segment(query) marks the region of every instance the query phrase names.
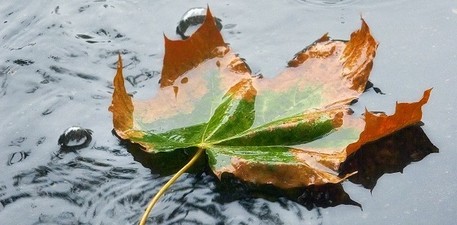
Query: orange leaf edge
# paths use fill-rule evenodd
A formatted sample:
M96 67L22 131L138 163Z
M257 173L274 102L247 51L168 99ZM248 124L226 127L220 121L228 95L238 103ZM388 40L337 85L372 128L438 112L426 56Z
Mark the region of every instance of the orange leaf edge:
M113 124L117 134L124 139L128 137L126 135L124 132L133 128L133 113L134 109L132 99L128 94L125 87L124 82L123 71L123 65L121 56L119 53L118 58L117 67L117 71L115 76L113 82L114 89L112 97L112 103L108 109L113 113Z
M348 156L352 154L358 150L362 145L379 139L383 137L393 133L401 129L414 124L420 122L422 118L422 106L427 103L432 89L427 89L429 90L424 91L423 97L418 102L408 103L396 103L395 113L391 115L376 115L366 110L365 115L365 126L363 132L361 133L358 141L349 145L346 149L346 152Z
M361 94L365 89L366 84L373 66L373 60L376 54L376 50L378 46L378 43L371 34L369 26L363 18L361 18L362 22L360 29L357 30L351 33L349 41L347 42L343 53L344 63L345 68L353 72L343 75L347 79L351 80L352 84L351 89L356 90ZM364 54L368 54L365 57L372 60L368 60L363 64L359 68L352 68L357 65L359 56ZM360 74L364 74L361 77Z
M357 173L358 172L354 172L340 176L337 173L333 174L327 171L323 171L314 169L310 169L306 164L298 164L294 165L288 164L281 164L275 165L273 170L272 165L267 165L259 163L255 163L239 158L232 158L232 165L215 172L216 176L221 179L222 174L226 172L234 174L237 178L247 182L258 184L260 183L273 185L282 189L286 189L309 186L312 185L321 185L329 183L341 183L349 177ZM259 171L263 171L260 174Z
M215 23L209 7L208 7L205 19L202 25L186 40L171 40L164 36L165 46L165 51L162 71L161 76L161 81L160 88L172 85L178 77L207 59L215 57L219 54L215 49L222 46L227 46L223 39L223 38Z

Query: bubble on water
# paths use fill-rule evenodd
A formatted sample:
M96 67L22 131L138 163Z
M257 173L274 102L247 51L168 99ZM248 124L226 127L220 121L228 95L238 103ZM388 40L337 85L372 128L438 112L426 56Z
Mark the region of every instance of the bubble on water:
M62 148L71 149L78 149L83 148L88 146L92 139L92 135L91 137L93 131L89 129L85 129L77 126L73 126L68 128L64 131L64 132L59 138L58 143Z
M182 39L187 39L197 28L200 25L204 22L206 15L206 8L198 7L194 8L192 8L187 11L182 17L176 29L176 33L181 36ZM221 30L223 26L222 25L222 20L216 17L214 17L215 22L218 29Z

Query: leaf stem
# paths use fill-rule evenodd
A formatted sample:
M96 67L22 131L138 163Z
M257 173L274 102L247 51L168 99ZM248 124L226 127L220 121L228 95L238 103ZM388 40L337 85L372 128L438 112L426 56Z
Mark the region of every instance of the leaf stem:
M158 200L171 185L185 172L193 165L204 151L204 149L202 148L198 148L198 150L196 153L187 164L176 173L159 191L151 200L148 204L148 205L146 209L141 218L139 225L145 225L147 221L147 219L152 209L157 202Z

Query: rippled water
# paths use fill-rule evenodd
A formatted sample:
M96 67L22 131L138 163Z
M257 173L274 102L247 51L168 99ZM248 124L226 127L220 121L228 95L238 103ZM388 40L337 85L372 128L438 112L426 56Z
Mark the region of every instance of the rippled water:
M387 94L383 97L369 91L360 101L359 108L393 110L393 102L417 100L425 88L434 87L431 100L425 109L423 130L441 151L405 168L403 172L383 175L372 192L349 182L342 184L351 197L363 206L363 212L359 207L341 205L334 207L309 209L285 198L273 199L256 197L227 201L219 200L224 193L218 189L218 182L211 176L199 172L184 175L159 202L149 220L162 224L453 224L457 218L457 182L456 121L453 117L457 103L455 86L457 71L457 47L454 40L457 35L457 2L450 0L433 1L317 0L290 0L265 2L225 1L112 1L104 0L66 2L68 1L7 1L0 5L0 160L0 224L135 224L149 200L169 177L143 166L112 133L111 115L107 110L110 100L117 52L123 53L128 90L135 94L135 98L147 98L157 89L163 54L163 33L172 38L179 38L174 32L179 19L188 8L210 5L214 14L222 19L224 39L249 63L254 72L271 77L278 73L295 53L328 31L332 37L346 39L359 25L361 15L365 18L380 44L371 80ZM56 142L63 131L74 124L94 131L92 143L86 148L69 152L60 150Z

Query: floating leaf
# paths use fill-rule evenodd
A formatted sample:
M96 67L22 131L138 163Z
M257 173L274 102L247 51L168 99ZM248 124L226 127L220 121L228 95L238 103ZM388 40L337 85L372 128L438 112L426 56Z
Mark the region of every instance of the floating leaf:
M350 113L349 104L363 93L373 64L377 43L370 33L368 25L362 20L362 27L352 34L349 41L332 40L327 34L294 56L284 71L273 79L262 79L252 76L247 65L224 41L209 10L201 27L189 39L176 41L165 38L165 52L160 89L151 100L133 101L126 91L122 71L122 61L119 57L117 72L114 82L113 102L110 108L116 133L123 139L127 139L144 147L145 151L152 153L179 151L183 149L196 147L205 150L211 169L219 177L224 173L230 173L239 179L258 184L270 184L282 188L290 188L340 182L350 175L339 176L338 171L341 163L364 144L376 140L421 120L421 108L429 98L430 90L425 91L423 98L416 103L397 103L397 111L392 115L376 115L367 111L362 118Z

